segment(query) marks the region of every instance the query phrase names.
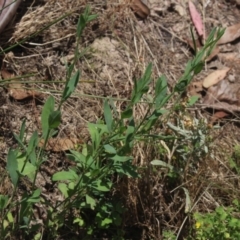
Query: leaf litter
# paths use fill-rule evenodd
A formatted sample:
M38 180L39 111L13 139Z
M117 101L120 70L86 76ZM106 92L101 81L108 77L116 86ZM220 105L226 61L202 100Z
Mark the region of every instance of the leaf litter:
M231 60L232 64L230 69L226 60L223 64L220 69L213 71L203 79L199 85L201 85L205 88L206 96L202 96L202 103L206 105L206 107L210 107L214 109L221 109L228 112L232 112L239 111L240 107L239 103L240 95L239 96L240 88L240 84L236 83L232 83L227 77L228 71L233 72L238 66L239 59L232 54L231 56L232 58ZM211 55L207 60L208 63L214 58L218 57L221 51L218 45L230 43L234 41L240 37L240 24L235 24L230 26L226 27L225 31L222 37L218 40L214 49ZM186 40L192 49L196 46L198 50L204 42L203 36L206 34L202 31L204 30L202 18L195 6L190 0L189 3L189 9L195 29L197 30L198 40L196 45L192 40ZM199 97L199 92L203 90L201 88L196 91L188 92L191 94L197 94ZM224 57L224 53L221 53L222 60ZM219 114L218 119L222 116L225 114ZM230 56L226 55L225 59Z
M10 96L16 100L23 100L27 98L35 98L42 99L44 98L44 94L40 92L34 90L30 90L24 87L19 78L17 78L12 74L11 74L7 71L3 69L1 72L1 74L4 80L8 80L7 88L9 95ZM1 84L1 80L0 82Z

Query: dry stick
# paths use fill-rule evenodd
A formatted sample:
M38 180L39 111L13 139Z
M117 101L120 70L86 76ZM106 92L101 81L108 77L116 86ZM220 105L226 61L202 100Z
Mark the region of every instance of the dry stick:
M21 1L22 0L15 0L13 3L12 0L4 0L3 5L1 10L0 8L0 34L3 31L6 26L10 21L16 12L19 5Z
M232 114L234 114L234 112L240 112L240 107L226 103L227 102L221 102L219 101L218 103L208 104L207 103L205 104L203 103L202 105L201 103L197 104L196 105L196 106L201 108L202 109L211 108L217 110L223 110L228 112Z
M205 193L206 191L207 193L207 191L211 185L211 183L210 183L203 193L201 195L197 201L195 202L193 206L189 212L192 212L195 207ZM188 214L183 221L181 225L177 235L176 238L177 240L179 237L181 232L184 225L186 221L189 216Z

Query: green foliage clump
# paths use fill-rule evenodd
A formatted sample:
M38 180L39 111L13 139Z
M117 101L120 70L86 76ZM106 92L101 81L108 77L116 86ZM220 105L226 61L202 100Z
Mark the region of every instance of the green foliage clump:
M227 239L236 240L240 239L240 224L239 213L240 207L239 202L235 200L233 203L234 203L235 207L229 207L225 208L221 206L216 208L214 212L210 213L203 214L197 213L194 214L194 218L196 222L195 226L196 232L196 238L194 239L201 240L214 240L216 239L223 240Z
M141 104L143 97L148 91L151 82L152 64L149 64L142 78L135 82L131 98L123 111L119 112L111 98L106 99L103 106L104 118L95 123L88 123L88 129L91 139L90 143L86 143L81 146L81 151L71 150L67 155L68 159L75 164L67 169L54 173L51 179L62 195L62 199L52 202L42 193L42 189L36 184L37 177L42 165L46 159L45 150L48 140L56 134L61 122L61 106L71 95L77 86L80 76L79 70L74 73L74 67L79 58L78 43L76 48L74 61L67 67L66 82L60 103L56 107L55 100L51 95L46 101L41 114L42 132L40 138L37 132L33 133L30 139L26 141L25 134L26 124L22 124L19 135L14 134L19 146L15 149L9 149L7 160L7 170L11 179L14 189L11 195L0 195L0 231L3 238L11 237L20 232L23 238L31 236L33 240L47 237L52 240L58 238L60 230L65 229L81 237L95 237L100 233L108 231L108 236L119 239L123 238L124 232L122 227L124 208L123 201L112 193L115 181L125 177L138 178L140 175L137 166L133 165L133 149L137 142L149 142L149 140L178 139L173 135L164 136L153 132L156 123L160 120L163 115L169 112L166 108L166 104L176 95L180 97L195 75L200 72L204 64L204 57L209 55L214 46L223 33L222 30L216 34L218 38L214 39L216 31L212 31L202 50L198 52L195 58L187 63L185 72L170 94L167 88L167 79L163 76L158 78L154 86L155 90L151 102L145 103L147 107L145 115L137 119L133 115L136 104ZM197 154L200 147L205 144L204 133L198 131L198 134L182 129L181 125L175 126L168 123L170 128L194 143L193 151ZM77 29L77 44L87 23L94 19L96 15L91 15L88 7L79 19ZM187 157L188 148L184 141L180 141L178 151L182 158ZM36 218L34 212L36 206L42 206L45 210L44 221ZM150 162L157 167L168 167L173 171L175 166L156 159ZM21 180L27 178L30 182L30 188L25 192L21 194L20 187ZM183 188L186 198L186 213L191 209L189 194L187 189ZM236 219L229 225L236 227ZM221 212L220 217L231 214L226 211L226 215ZM39 148L39 143L43 140L43 146ZM181 152L181 148L186 150ZM13 218L14 214L18 217Z

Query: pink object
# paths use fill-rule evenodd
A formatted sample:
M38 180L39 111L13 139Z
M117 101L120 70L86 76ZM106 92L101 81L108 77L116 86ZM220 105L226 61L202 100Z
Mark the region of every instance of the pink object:
M204 32L203 28L204 29L202 20L201 16L197 10L194 4L190 1L189 2L189 9L192 20L195 27L199 36L202 37L204 37Z
M17 10L18 7L21 1L22 0L0 0L0 34L6 26L12 19Z

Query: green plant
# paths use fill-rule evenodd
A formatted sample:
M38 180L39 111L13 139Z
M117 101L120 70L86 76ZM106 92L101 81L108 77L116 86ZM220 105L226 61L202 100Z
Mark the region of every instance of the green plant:
M44 105L41 116L42 134L39 138L38 133L34 132L26 144L24 136L26 127L24 121L21 127L20 134L14 136L20 146L16 149L10 149L7 158L7 169L14 187L12 196L0 195L1 225L1 231L3 238L19 231L25 236L32 236L35 240L43 237L42 230L50 238L56 238L61 228L67 228L74 232L81 232L81 237L93 237L107 230L111 238L121 239L124 233L122 229L122 215L124 211L123 203L119 197L114 195L111 191L116 180L122 177L140 177L137 167L133 165L133 149L137 142L148 142L152 140L172 139L176 136L164 136L152 132L155 125L162 115L168 112L165 106L168 101L176 95L181 96L192 79L203 67L203 56L210 54L210 51L223 32L218 30L217 39L213 39L216 31L213 31L202 50L196 56L193 60L188 62L185 72L170 94L167 90L167 80L163 75L155 83L155 90L152 102L148 102L146 114L140 118L135 118L133 113L136 106L141 103L143 97L148 91L151 80L152 65L149 64L142 78L135 83L131 98L124 111L119 112L111 98L104 100L104 119L99 119L98 123L88 123L88 128L92 143L82 145L81 151L72 150L67 155L68 159L76 164L72 167L55 173L52 177L62 195L63 199L52 203L42 193L40 188L36 186L36 180L46 156L44 150L50 137L54 137L61 122L61 106L70 96L76 87L80 75L79 71L73 74L74 66L79 56L77 45L73 63L68 67L66 76L67 82L59 106L55 108L55 101L52 96L47 99ZM77 39L79 39L86 24L97 16L90 14L88 7L84 14L80 16L77 29ZM44 222L39 222L33 213L36 206L41 204L46 210L46 216ZM21 198L17 198L20 180L26 178L30 181L30 188L22 194ZM161 160L153 160L152 165L162 165ZM39 142L43 139L44 143L42 148L39 148ZM14 213L17 213L17 218L13 218ZM187 189L183 188L183 189L187 196Z
M210 213L202 214L198 213L194 213L194 219L196 222L195 227L196 233L196 237L195 239L203 240L207 239L211 240L212 239L219 239L221 240L226 239L230 239L235 240L240 239L240 219L239 221L240 207L239 202L235 200L233 203L235 207L229 207L225 208L221 206L222 207L217 207L214 212Z
M203 119L199 120L193 117L194 118L187 117L185 113L183 112L182 116L180 116L175 120L176 126L169 122L167 125L169 127L176 137L172 147L173 149L171 162L175 161L175 169L178 169L178 173L182 175L185 171L190 172L195 172L198 164L200 160L204 158L208 152L208 144L209 146L208 139L209 129L206 120Z
M163 231L163 240L175 240L176 239L176 235L171 231Z
M79 40L87 23L96 18L96 15L90 15L90 10L88 6L84 13L80 16L77 27L77 46L75 52L75 57L72 63L67 67L66 82L60 103L57 109L55 111L55 99L51 96L49 97L44 105L41 117L42 127L42 135L40 138L35 130L30 139L26 144L25 137L26 125L24 120L22 124L19 135L13 134L19 145L18 149L9 149L7 160L7 170L11 179L14 188L12 193L10 196L4 195L0 195L0 208L1 212L0 221L1 227L0 225L1 238L5 239L18 232L21 232L23 236L33 234L35 240L42 237L39 231L42 225L35 218L33 213L35 204L44 204L48 210L48 216L47 223L50 228L52 223L51 220L54 214L53 211L56 210L55 206L51 206L50 202L46 201L41 194L41 189L36 186L36 181L41 165L44 161L44 152L48 139L56 134L56 128L60 125L61 117L61 106L70 96L76 87L79 80L80 74L79 69L73 74L75 65L79 55L78 48ZM22 181L27 178L30 183L29 191L25 191L20 198L16 198L19 192L21 180ZM53 219L55 225L52 229L54 234L57 229L64 221L61 217L58 219ZM43 147L39 149L39 142L43 140L44 142ZM17 213L16 217L13 216Z
M236 145L235 144L234 149L232 156L229 160L230 167L235 171L236 171L237 174L240 174L240 164L239 166L240 160L240 145Z
M191 106L199 99L195 96L191 97L182 107L180 99L181 95L192 80L193 76L197 74L202 70L204 62L203 59L208 57L218 40L224 32L223 30L218 30L215 38L216 29L213 29L208 38L203 48L198 51L194 59L189 61L186 66L185 72L178 82L175 86L172 92L168 97L171 98L174 94L178 93L179 95L169 115L167 125L172 132L171 136L161 138L168 142L169 147L165 144L168 154L167 158L168 162L160 160L156 160L152 161L152 165L156 165L168 169L168 176L173 178L174 182L179 176L183 175L186 170L191 168L194 172L197 158L200 162L201 157L202 157L208 153L208 137L207 139L208 129L207 125L204 120L200 120L188 116L185 110L186 106ZM176 111L179 115L174 115ZM172 150L168 149L172 146ZM174 121L170 121L172 118ZM175 122L175 124L171 123Z

